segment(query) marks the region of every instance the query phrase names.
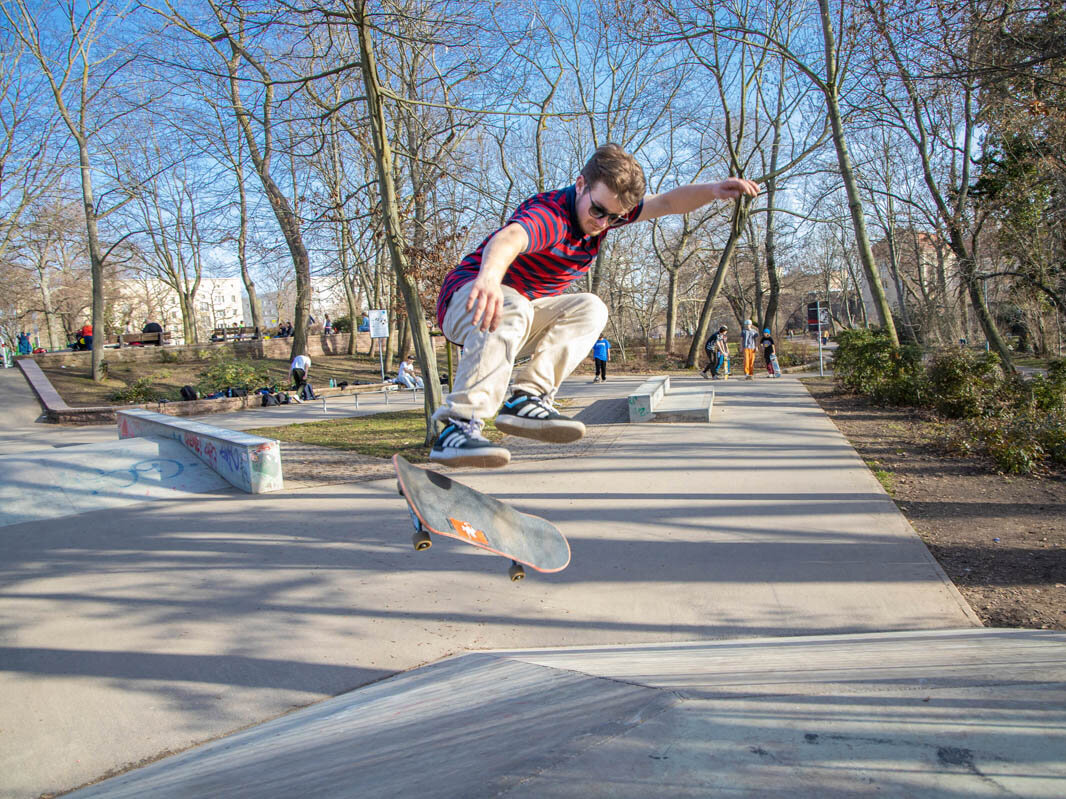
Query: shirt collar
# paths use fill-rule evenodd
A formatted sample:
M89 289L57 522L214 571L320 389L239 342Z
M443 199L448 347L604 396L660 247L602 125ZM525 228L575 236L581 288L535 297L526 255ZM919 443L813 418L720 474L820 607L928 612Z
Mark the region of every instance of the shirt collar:
M577 197L576 184L572 184L564 189L564 200L569 213L571 225L573 230L579 233L581 232L580 224L577 214Z

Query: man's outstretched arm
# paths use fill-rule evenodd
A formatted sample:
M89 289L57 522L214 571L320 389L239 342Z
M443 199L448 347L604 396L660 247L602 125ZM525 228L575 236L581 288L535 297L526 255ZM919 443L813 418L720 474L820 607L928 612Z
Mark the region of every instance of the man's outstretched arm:
M666 215L689 213L715 200L734 200L742 196L753 197L757 196L759 191L757 184L749 180L731 177L716 183L693 184L677 187L662 194L645 196L641 213L636 221L645 221Z

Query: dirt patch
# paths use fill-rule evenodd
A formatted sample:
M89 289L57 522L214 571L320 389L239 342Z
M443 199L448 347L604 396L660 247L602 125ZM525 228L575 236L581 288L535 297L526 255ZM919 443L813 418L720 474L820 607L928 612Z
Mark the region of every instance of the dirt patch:
M937 419L916 410L876 406L863 397L839 393L830 378L803 380L812 395L868 464L970 605L987 626L1066 630L1066 474L1058 472L1038 477L1010 477L995 473L990 463L945 454L939 444Z

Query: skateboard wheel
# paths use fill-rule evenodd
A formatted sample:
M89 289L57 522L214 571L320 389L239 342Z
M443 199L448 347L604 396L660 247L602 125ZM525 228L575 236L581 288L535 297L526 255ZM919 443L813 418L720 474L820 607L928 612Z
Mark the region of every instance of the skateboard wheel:
M423 530L418 530L412 536L413 547L418 551L422 551L431 547L432 543L429 533Z
M525 573L523 566L517 563L513 563L509 569L509 576L512 581L518 581L524 579Z
M402 485L399 480L397 480L396 487L397 487L397 491L400 496L405 496L402 486Z

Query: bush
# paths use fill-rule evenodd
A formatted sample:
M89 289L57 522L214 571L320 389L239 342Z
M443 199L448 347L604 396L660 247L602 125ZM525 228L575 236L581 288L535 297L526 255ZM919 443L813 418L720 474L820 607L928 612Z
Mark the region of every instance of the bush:
M928 396L925 373L922 367L922 352L919 347L911 345L895 348L884 330L864 329L843 330L835 337L838 344L833 361L834 374L838 383L846 389L869 396L877 402L905 405L920 405Z
M1037 375L1028 381L1033 407L1037 410L1054 413L1061 413L1066 412L1066 360L1058 359L1049 362L1046 376Z
M351 333L351 320L349 316L345 315L332 320L332 328L334 332L341 333Z
M1033 417L1028 414L1010 414L976 420L970 426L973 433L983 446L985 452L995 463L999 470L1011 474L1029 474L1037 470L1044 460L1046 453L1037 436Z
M799 366L817 361L817 352L815 346L805 339L786 340L777 343L777 352L779 363L782 367Z
M201 373L198 388L201 394L206 396L230 388L242 388L251 391L269 385L270 378L268 366L255 361L236 359L219 352L210 367Z
M158 401L159 395L153 385L153 379L149 377L143 377L110 395L112 401L137 404Z
M992 413L996 402L1003 397L1005 386L999 368L999 362L997 356L959 348L943 351L934 356L928 367L928 396L933 406L941 414L949 418L974 418Z
M955 424L947 423L942 437L945 448L961 456L980 455L990 458L998 470L1012 474L1032 474L1049 462L1066 466L1066 360L1051 361L1047 376L1005 378L997 356L963 349L950 349L935 354L925 368L919 348L908 345L894 351L886 334L879 331L847 330L838 335L839 346L833 363L837 380L844 388L864 394L875 400L900 405L928 405L943 417L965 420Z
M1066 412L1061 412L1056 414L1046 415L1042 417L1037 427L1037 437L1049 460L1061 466L1066 466Z

